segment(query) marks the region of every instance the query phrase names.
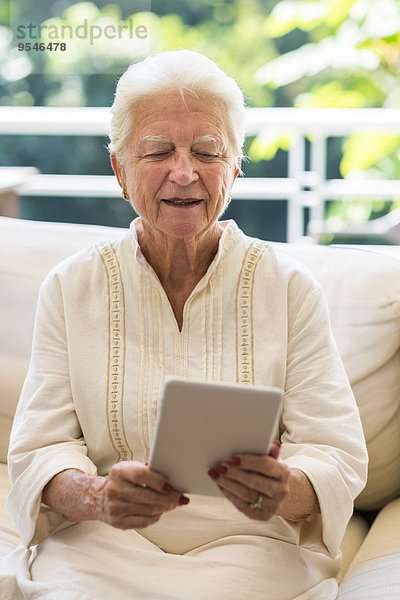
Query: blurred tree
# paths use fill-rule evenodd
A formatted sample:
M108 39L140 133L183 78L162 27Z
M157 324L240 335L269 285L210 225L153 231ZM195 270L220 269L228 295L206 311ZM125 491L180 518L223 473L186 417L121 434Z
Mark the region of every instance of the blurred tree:
M307 35L307 41L298 48L285 52L263 65L255 74L255 80L271 89L285 89L293 106L318 108L337 107L381 107L400 108L400 0L294 0L282 0L275 5L263 24L264 30L271 39L282 39L299 30ZM400 136L384 133L372 133L348 137L344 142L340 169L342 177L380 178L400 178ZM355 202L331 203L327 217L337 222L362 222L373 216L382 214L385 204L381 202ZM268 139L258 138L250 149L251 156L271 158L279 147L286 148L288 141L277 136Z

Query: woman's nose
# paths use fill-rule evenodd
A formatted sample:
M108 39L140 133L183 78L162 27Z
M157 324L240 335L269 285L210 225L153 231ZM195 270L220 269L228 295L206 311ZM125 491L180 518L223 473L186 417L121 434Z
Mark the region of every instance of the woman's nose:
M170 165L169 180L180 185L188 185L198 180L199 176L195 165L190 153L180 152L176 152L174 157Z

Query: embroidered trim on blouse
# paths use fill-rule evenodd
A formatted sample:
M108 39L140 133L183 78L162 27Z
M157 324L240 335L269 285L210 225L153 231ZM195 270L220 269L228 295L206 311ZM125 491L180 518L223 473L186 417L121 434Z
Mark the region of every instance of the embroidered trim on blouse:
M253 316L253 300L254 278L256 268L265 250L266 244L256 239L248 248L244 257L238 279L237 287L235 308L236 322L236 383L244 383L255 384L254 361L254 339Z
M123 411L126 350L125 327L125 303L124 290L118 258L112 244L106 242L102 242L97 245L107 275L108 297L108 336L109 340L108 347L107 396L106 406L108 430L111 442L118 455L118 460L133 460L133 455L126 438Z

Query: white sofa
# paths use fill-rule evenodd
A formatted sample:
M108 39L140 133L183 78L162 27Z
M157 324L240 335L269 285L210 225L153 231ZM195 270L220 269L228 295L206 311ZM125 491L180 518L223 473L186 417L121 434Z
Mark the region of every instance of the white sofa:
M345 366L359 406L367 440L370 457L369 477L367 486L356 501L356 510L343 542L343 580L338 597L342 600L400 600L400 247L339 248L304 245L280 244L285 251L307 264L324 287L330 309L333 328ZM18 541L18 536L5 508L5 500L9 487L6 462L8 438L13 416L27 368L29 359L36 299L40 282L52 266L71 253L98 241L122 235L124 230L104 227L34 222L0 217L0 560ZM369 527L376 512L377 517Z

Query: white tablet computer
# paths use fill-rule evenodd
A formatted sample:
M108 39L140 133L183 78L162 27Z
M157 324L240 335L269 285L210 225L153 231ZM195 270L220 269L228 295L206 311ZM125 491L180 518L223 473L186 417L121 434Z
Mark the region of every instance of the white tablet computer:
M281 389L241 384L229 384L175 377L168 377L165 381L161 403L156 423L149 460L150 468L163 474L176 489L183 492L216 496L220 496L221 492L208 475L208 470L220 461L226 461L237 453L267 454L278 425L283 394Z

